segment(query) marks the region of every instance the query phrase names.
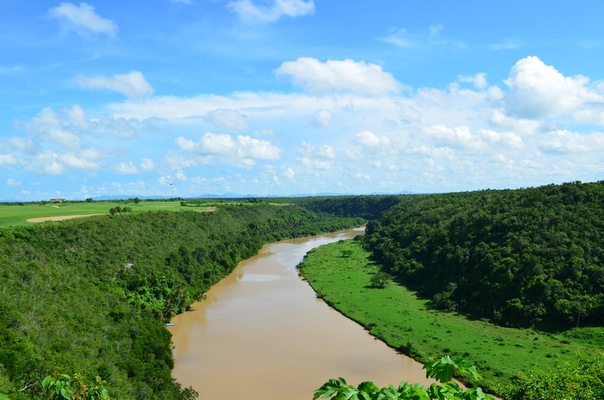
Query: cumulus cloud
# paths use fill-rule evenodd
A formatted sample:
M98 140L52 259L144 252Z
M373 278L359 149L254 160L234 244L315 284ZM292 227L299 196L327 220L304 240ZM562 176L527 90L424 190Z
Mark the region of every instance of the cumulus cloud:
M355 141L359 144L366 147L373 148L386 147L390 145L390 139L385 136L379 136L369 130L365 130L357 133L355 137Z
M458 78L460 82L465 82L470 83L476 87L478 89L483 89L487 87L488 87L488 85L485 73L479 73L473 76L459 76L459 78Z
M226 162L238 165L250 166L254 165L256 160L278 160L281 156L281 149L264 140L255 139L248 136L239 135L236 139L227 134L217 134L209 132L203 135L199 142L195 142L183 137L176 138L176 144L183 150L205 156L216 156Z
M336 158L336 153L333 147L326 145L317 147L308 143L303 142L302 146L299 151L299 155L296 160L304 167L315 170L328 170L332 169Z
M274 22L284 17L296 17L314 14L315 8L313 0L303 1L305 0L271 0L269 5L258 5L251 0L238 0L229 2L227 7L238 16L241 20L254 22L269 23Z
M426 136L437 141L441 145L477 150L491 148L492 145L503 145L509 148L520 148L524 145L522 138L516 134L511 132L500 132L488 129L479 129L474 131L468 126L457 126L435 125L422 128Z
M207 122L212 123L215 127L228 129L237 131L241 130L245 130L249 128L248 122L242 114L239 111L230 109L217 109L206 114L204 118Z
M90 170L97 170L100 168L100 164L96 161L99 157L97 152L93 150L88 150L90 151L85 151L79 154L69 153L58 155L57 160L63 164L68 167L79 169Z
M566 130L556 130L546 135L540 145L543 150L562 154L567 153L604 152L604 133L599 132L595 132L587 134L583 134Z
M509 112L520 117L536 119L551 116L571 115L584 106L593 103L604 103L604 97L588 88L589 78L580 75L566 77L552 66L545 65L538 57L531 56L520 60L513 67L508 78L505 82L510 89L506 96L506 102Z
M314 58L301 57L294 61L286 61L276 70L277 76L289 76L295 84L304 86L309 92L318 94L327 93L331 91L346 91L368 95L381 95L401 91L402 85L389 73L383 71L380 65L347 59L341 60L330 60L322 62Z
M101 76L89 77L80 76L76 77L76 81L80 87L87 89L103 89L117 92L125 95L128 97L148 97L153 95L154 90L150 84L145 79L144 75L138 71L132 71L126 74L119 74L108 77Z
M138 173L138 169L136 165L131 161L126 161L128 162L121 162L116 165L115 165L114 169L116 173L123 175L129 175Z
M102 17L96 13L94 7L86 3L80 3L79 7L72 3L65 2L49 10L49 16L66 21L76 32L79 35L86 38L96 35L106 35L112 37L116 37L118 30L118 26L112 21Z
M141 169L145 171L150 171L154 169L155 167L155 163L152 159L148 158L143 158L140 165Z
M55 113L52 109L47 107L29 121L18 121L17 125L33 136L37 138L38 142L47 142L58 146L62 148L67 148L72 149L79 148L81 144L81 140L76 131L69 129L68 125L64 124L60 116Z

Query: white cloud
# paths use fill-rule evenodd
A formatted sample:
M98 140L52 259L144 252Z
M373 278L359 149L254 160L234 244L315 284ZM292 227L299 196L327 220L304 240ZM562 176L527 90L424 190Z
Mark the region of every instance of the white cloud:
M125 175L129 175L138 173L138 169L135 164L131 161L126 161L128 162L121 162L116 165L115 165L114 169L118 174Z
M209 132L203 135L199 142L194 142L183 137L176 138L176 144L183 150L203 156L216 156L225 162L237 165L250 166L254 165L256 160L278 160L281 156L281 150L267 141L240 135L235 139L231 135L225 134L217 134Z
M323 63L314 58L301 57L294 61L284 62L275 72L280 76L290 76L295 84L302 85L311 93L327 93L331 91L348 91L368 95L381 95L401 91L402 85L389 73L383 71L381 66L363 61L354 61L350 59L340 60L329 60Z
M332 113L326 110L320 110L315 113L313 118L312 123L315 127L326 128L330 126L331 125Z
M55 152L46 151L36 155L31 161L27 167L27 169L37 174L46 175L59 175L63 173L65 169L63 164L59 162L58 157L59 157Z
M511 50L519 48L523 46L523 45L522 41L516 38L507 38L503 40L503 41L489 45L488 48L494 50Z
M439 24L434 24L436 25L431 25L429 28L430 35L433 36L437 36L441 33L444 28L443 26Z
M218 128L223 128L237 131L240 130L245 130L249 128L248 122L242 114L239 111L230 109L218 109L205 114L207 115L203 118L207 121L211 123Z
M511 90L506 96L507 109L513 114L522 117L536 119L551 116L571 115L586 105L593 103L604 104L604 97L588 88L589 78L579 75L567 78L553 67L545 65L538 57L530 56L518 61L512 69L509 77L505 82Z
M140 164L141 169L145 171L150 171L154 169L155 167L155 163L152 159L148 158L143 158L143 159Z
M92 151L87 154L76 154L70 153L59 155L58 158L65 166L78 169L91 170L98 170L100 167L99 163L93 159L98 158L96 152Z
M295 178L295 172L293 169L288 167L289 168L286 168L282 175L284 177L290 180L294 180Z
M314 14L315 8L313 0L303 1L305 0L271 0L269 5L257 5L251 0L238 0L229 2L227 7L236 14L241 19L247 21L266 23L274 22L284 17L296 17Z
M71 3L65 2L49 10L49 16L68 21L79 35L86 38L92 35L97 35L104 34L111 37L116 37L118 30L118 26L110 20L99 16L95 11L94 7L86 3L80 3L79 7Z
M81 138L74 132L70 131L67 126L64 126L62 119L50 108L44 108L41 112L29 121L18 121L17 126L21 127L30 134L36 137L38 142L47 142L64 148L75 149L79 148L81 144Z
M13 165L17 164L17 160L13 155L9 154L0 154L0 166L5 165Z
M87 89L104 89L117 92L125 95L128 97L148 97L153 95L154 90L150 84L145 79L144 75L138 71L132 71L126 74L118 74L111 77L98 76L89 78L90 77L78 76L76 77L76 81L80 87Z
M587 134L583 134L566 130L556 130L546 135L541 143L541 146L544 150L559 153L575 153L598 152L604 152L604 133L599 132L595 132Z
M465 82L473 84L477 89L483 89L487 87L488 85L485 73L479 73L473 76L459 76L460 83L461 82Z
M336 160L336 154L333 147L326 145L317 147L305 142L304 141L299 151L299 155L296 160L303 166L315 170L329 170L333 169L335 158Z
M379 136L368 130L364 130L366 131L361 131L357 133L355 137L355 141L363 146L372 148L387 147L389 146L391 142L389 138L385 136Z
M22 182L13 178L8 178L5 182L6 185L9 186L16 187L21 186Z
M390 34L386 38L382 39L387 42L395 45L402 48L412 48L418 46L418 41L409 34L406 29L402 28L396 29L391 29Z

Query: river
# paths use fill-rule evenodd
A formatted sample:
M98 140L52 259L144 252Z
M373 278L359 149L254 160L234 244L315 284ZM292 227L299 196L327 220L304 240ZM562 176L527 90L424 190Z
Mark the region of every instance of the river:
M361 327L332 309L321 300L317 299L311 287L299 277L295 267L309 250L318 246L363 234L362 230L356 229L308 238L290 240L267 245L255 256L243 262L228 276L212 287L203 301L193 304L192 310L173 318L174 326L168 327L173 336L175 365L173 376L185 387L191 386L198 391L200 400L226 400L242 398L249 400L311 400L314 391L330 378L344 377L349 383L357 384L368 379L381 386L392 384L397 386L400 381L427 383L421 364L399 354L371 336Z

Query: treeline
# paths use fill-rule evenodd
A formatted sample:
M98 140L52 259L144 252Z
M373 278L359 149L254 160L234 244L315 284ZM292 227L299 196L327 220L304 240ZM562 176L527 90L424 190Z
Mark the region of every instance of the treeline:
M395 207L384 213L378 221L370 222L367 229L366 244L376 258L396 279L431 299L433 307L457 311L475 318L486 318L500 325L560 329L582 325L604 326L604 182L590 183L577 182L526 189L410 196L405 196Z
M170 335L163 324L176 314L183 311L195 300L200 299L209 287L231 271L238 262L254 254L265 243L286 238L316 234L358 225L362 219L328 217L294 206L253 205L222 206L214 212L154 212L95 217L0 230L0 398L7 394L11 399L42 398L42 379L56 371L69 374L79 373L91 380L97 375L107 380L113 399L187 399L195 397L193 390L181 388L171 375L173 360L170 347Z
M307 197L291 199L290 200L303 207L315 212L344 217L358 216L370 220L378 219L382 213L400 202L404 196L400 195L370 195L366 196L336 196L314 197Z

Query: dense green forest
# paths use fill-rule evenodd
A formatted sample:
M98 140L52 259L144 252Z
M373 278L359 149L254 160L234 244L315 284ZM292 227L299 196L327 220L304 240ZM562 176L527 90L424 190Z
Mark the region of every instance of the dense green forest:
M488 190L475 192L429 195L403 196L397 205L382 214L379 220L370 222L367 229L366 243L376 259L395 279L431 299L434 308L456 311L474 318L485 318L504 326L562 329L579 326L604 326L604 182L590 183L574 183L515 190Z
M383 212L389 209L402 200L405 196L397 195L372 195L370 196L345 196L307 197L294 199L295 203L312 211L345 217L355 216L364 218L367 220L377 220Z
M13 399L42 397L42 379L56 371L69 374L80 373L90 381L98 375L107 381L111 397L119 399L185 399L194 397L193 391L182 388L171 376L173 361L170 346L170 335L163 324L177 313L184 311L195 299L200 299L209 287L231 271L238 262L254 254L265 243L286 238L311 235L362 224L361 218L338 218L312 212L297 206L285 205L273 206L260 204L222 206L214 212L154 212L95 217L0 229L0 398L6 395Z

